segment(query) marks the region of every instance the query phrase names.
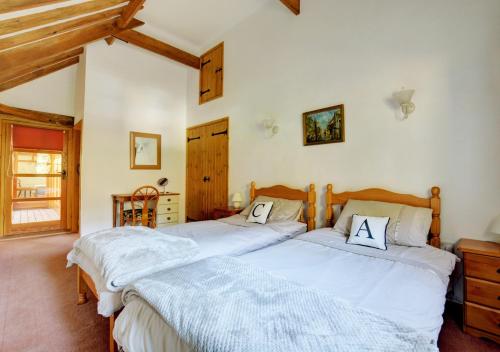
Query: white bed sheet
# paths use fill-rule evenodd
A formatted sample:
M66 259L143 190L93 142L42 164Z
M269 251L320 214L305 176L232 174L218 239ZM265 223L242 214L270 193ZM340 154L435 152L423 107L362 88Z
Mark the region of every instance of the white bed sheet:
M240 215L235 215L228 218L215 221L202 221L176 225L157 229L157 230L166 234L193 239L199 246L200 251L193 261L217 255L223 255L236 256L270 246L307 232L307 225L303 223L292 221L275 222L264 225L246 223L246 218ZM80 253L80 267L89 274L94 282L99 295L98 308L98 314L108 317L123 307L121 300L121 292L112 292L106 289L103 277L89 258Z
M345 240L343 235L337 234L328 228L316 230L280 244L239 256L243 261L262 268L275 275L306 286L326 291L355 305L411 327L429 336L430 341L436 344L441 326L449 275L453 269L456 257L448 253L429 246L422 248L410 248L402 246L390 246L387 252L377 250L373 252L365 247L346 245L345 250L303 240L314 237L325 242L331 241L341 247ZM127 352L158 351L187 352L192 350L180 340L174 330L145 302L139 298L128 304L117 319L114 332L115 339ZM376 255L406 258L402 262L380 258ZM353 250L359 253L352 253L347 250ZM413 260L416 265L408 264ZM418 266L419 261L424 265Z

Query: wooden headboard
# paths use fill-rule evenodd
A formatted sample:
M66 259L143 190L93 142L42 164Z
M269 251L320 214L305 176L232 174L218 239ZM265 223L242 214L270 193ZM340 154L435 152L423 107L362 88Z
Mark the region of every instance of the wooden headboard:
M302 212L300 221L306 223L308 231L314 230L316 225L315 221L316 213L316 198L315 185L310 183L308 191L303 191L298 189L294 189L281 185L277 185L265 188L256 189L256 182L251 182L250 197L250 202L254 201L256 197L260 195L277 198L281 198L291 200L300 200L306 203L307 207L306 218Z
M378 201L403 204L411 206L428 208L432 209L432 222L429 237L429 244L440 249L440 214L441 210L440 191L440 187L431 187L431 198L421 198L413 195L396 193L382 189L374 188L351 192L333 193L333 185L328 183L326 197L326 210L325 215L327 228L333 226L334 222L334 206L338 205L342 207L346 204L349 199L373 201Z

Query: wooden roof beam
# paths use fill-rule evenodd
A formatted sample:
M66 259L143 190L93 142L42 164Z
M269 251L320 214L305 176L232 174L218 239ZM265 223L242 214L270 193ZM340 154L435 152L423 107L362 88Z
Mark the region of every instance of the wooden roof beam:
M15 78L5 82L0 82L0 92L10 89L48 75L66 68L79 63L79 58L78 56L44 67L39 69L22 76Z
M127 6L124 10L121 17L117 22L118 28L124 29L130 22L139 11L144 8L145 0L131 0ZM108 45L113 45L115 38L113 37L109 37L105 39Z
M286 7L296 15L299 15L300 13L300 0L280 0Z
M49 123L55 124L55 125L72 127L74 124L74 117L70 116L63 115L43 112L25 109L16 108L2 104L0 104L0 114L4 114L27 119L38 122Z
M63 2L69 0L2 0L0 3L0 14L5 13L17 11L46 5L50 4Z
M0 51L9 49L18 46L46 38L87 26L109 19L120 16L122 12L123 8L117 8L98 13L57 24L26 32L0 39Z
M59 21L86 14L101 11L128 1L129 0L93 0L84 3L58 8L46 11L0 21L0 35L4 35L40 26L54 22Z
M126 42L140 47L158 54L196 69L200 69L200 58L196 56L168 44L134 30L126 30L124 31L118 32L113 35L116 38Z
M81 55L84 51L83 47L80 47L51 57L45 58L40 59L23 66L16 67L10 70L0 70L0 82L8 81L18 77L23 76L47 66Z
M119 31L116 26L116 20L112 19L98 24L87 27L83 30L78 30L66 33L43 40L28 44L6 51L0 53L0 67L4 70L10 70L14 68L29 64L36 60L60 54L69 50L83 46L89 43L112 35ZM144 24L144 23L135 19L127 27L131 29Z

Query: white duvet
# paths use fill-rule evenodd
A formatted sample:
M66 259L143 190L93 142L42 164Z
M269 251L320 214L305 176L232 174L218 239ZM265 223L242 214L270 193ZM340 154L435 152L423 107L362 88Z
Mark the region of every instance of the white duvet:
M239 255L272 245L306 232L306 224L293 221L278 222L265 225L245 223L246 218L240 215L236 215L231 217L215 221L203 221L177 225L153 230L140 227L130 227L116 228L108 231L120 231L124 234L128 234L121 239L115 239L123 244L122 249L127 249L127 236L139 242L145 238L140 239L134 231L144 231L155 233L155 238L172 238L180 240L176 245L173 240L169 249L161 248L155 248L152 241L148 239L149 245L144 242L140 245L141 250L138 257L129 252L129 257L122 260L112 260L113 263L122 263L114 266L113 275L103 263L109 260L102 258L119 258L112 244L103 246L91 238L97 234L86 235L75 243L75 247L68 255L68 264L77 264L92 277L99 296L98 307L98 313L106 317L110 316L122 307L121 296L123 285L133 280L158 271L217 255ZM196 250L187 251L180 248L177 256L175 251L178 243L184 244L188 243L196 245ZM160 254L165 251L170 253L163 257L168 261L163 263L159 256L156 261L148 257L150 252ZM116 270L120 272L120 280L112 280L118 276Z
M392 245L385 251L345 244L345 237L334 232L330 229L319 229L280 244L240 256L243 261L264 269L271 274L305 286L327 292L354 305L415 329L428 337L431 342L436 343L442 323L445 299L449 277L455 265L456 258L453 254L428 246L421 248L398 246ZM149 305L139 298L129 302L116 321L114 333L115 339L127 352L150 351L160 351L187 352L191 350Z

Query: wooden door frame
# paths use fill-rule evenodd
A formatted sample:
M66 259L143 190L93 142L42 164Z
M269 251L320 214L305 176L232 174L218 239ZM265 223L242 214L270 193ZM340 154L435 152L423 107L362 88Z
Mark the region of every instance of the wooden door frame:
M74 152L73 137L73 126L65 126L49 123L40 122L25 118L0 113L0 163L1 167L0 178L0 215L0 238L4 238L10 236L26 234L24 232L12 233L8 233L7 219L6 212L11 210L6 205L8 200L7 195L10 185L7 184L7 171L10 155L10 143L6 139L9 134L6 130L13 124L31 127L65 131L65 140L63 153L66 153L65 169L67 170L67 175L65 185L66 189L64 202L61 198L61 230L56 230L63 233L71 229L70 225L72 222L73 208L69 206L71 201L68 196L69 191L70 179L74 179L74 173L70 169L70 165L73 161L72 153ZM35 232L29 232L30 235L35 234L42 233L53 230L42 230Z
M187 134L190 129L194 129L214 125L223 122L227 122L227 131L228 129L227 138L228 147L227 150L227 158L228 162L227 173L227 189L229 189L229 167L230 147L229 149L230 141L230 120L229 116L225 117L203 123L187 127L186 130L186 173L185 200L186 198L185 205L185 220L188 221L188 185L188 165L189 167L188 158L188 149Z

